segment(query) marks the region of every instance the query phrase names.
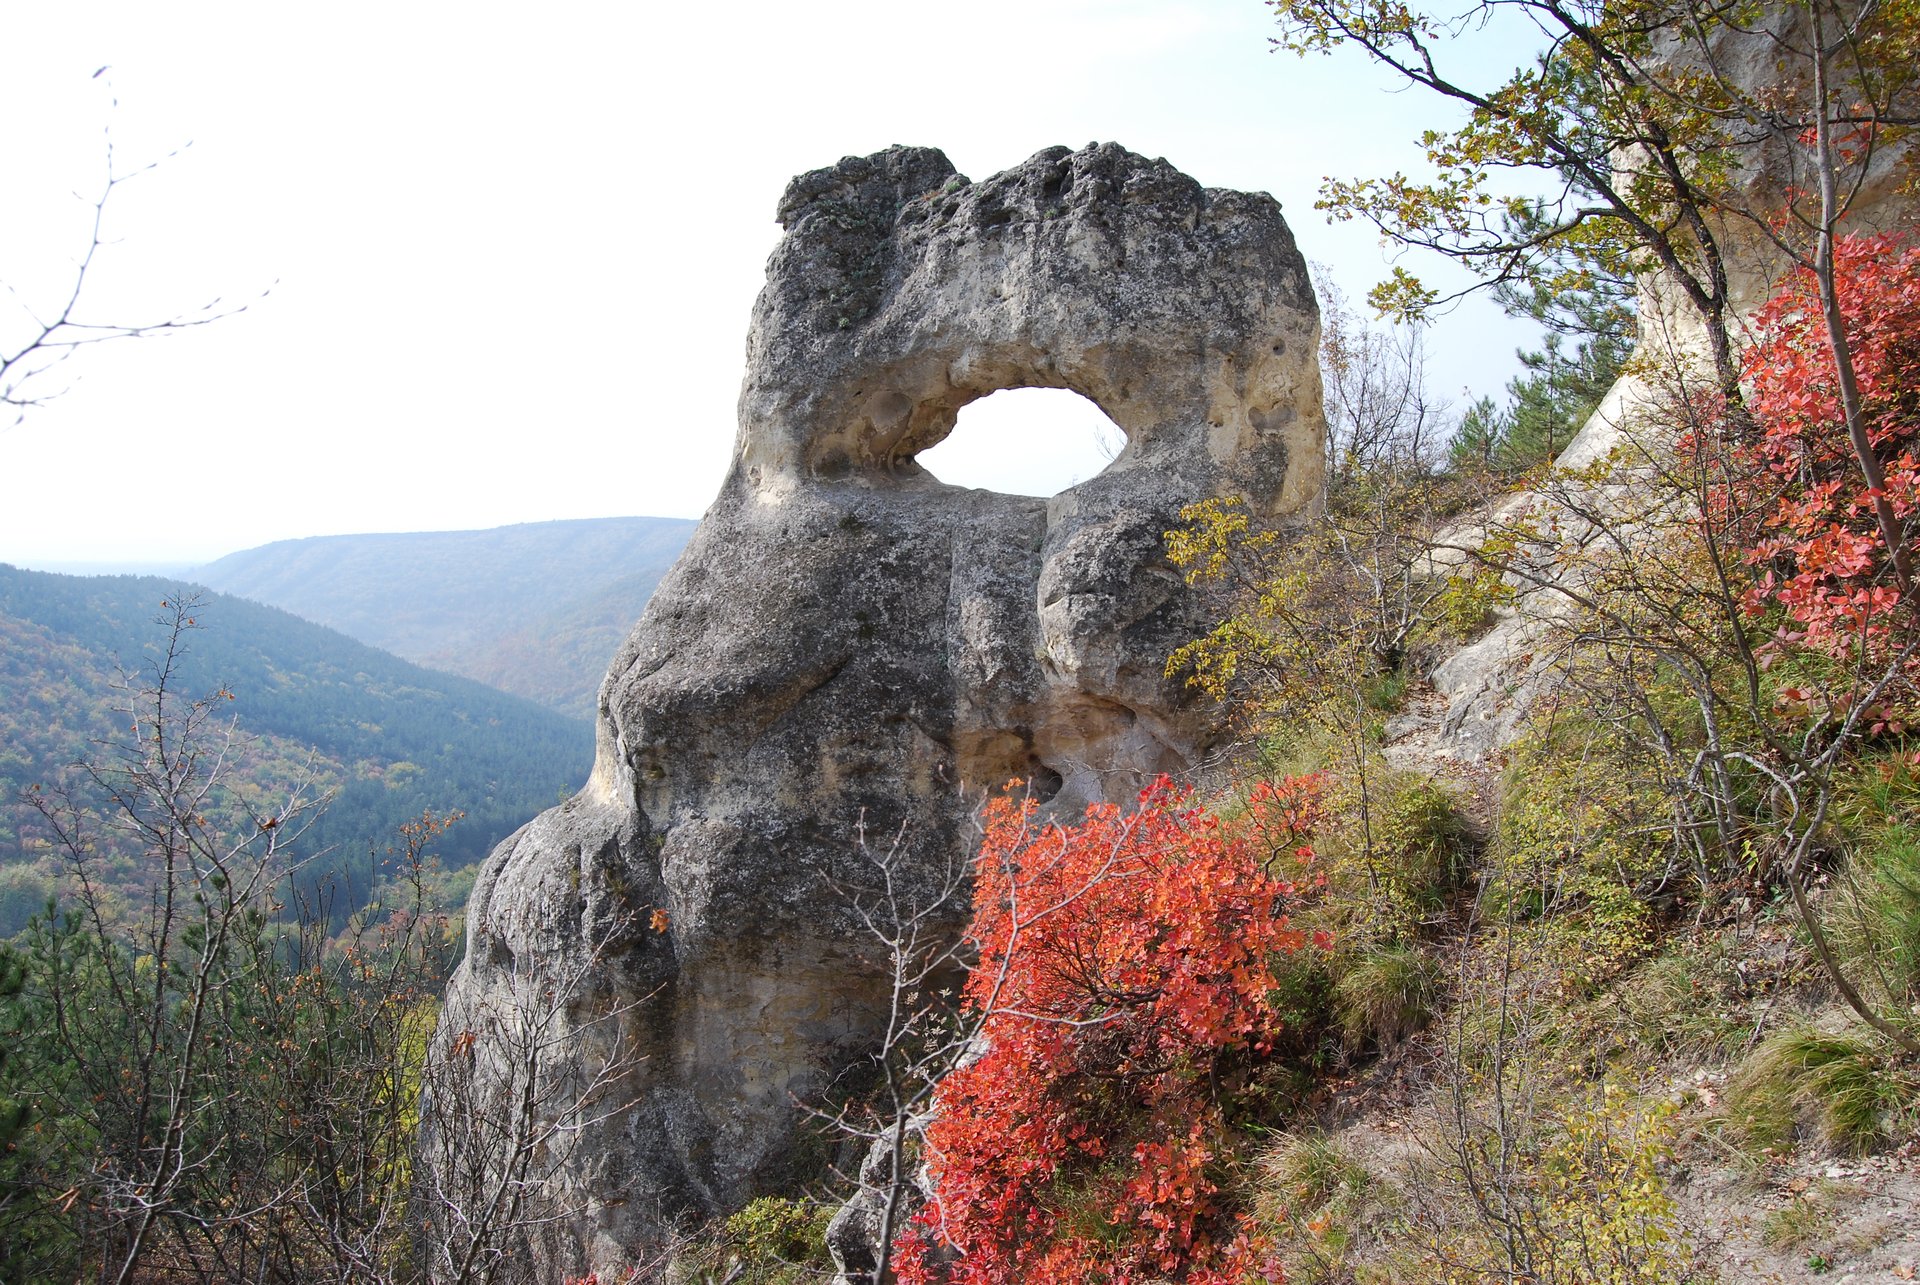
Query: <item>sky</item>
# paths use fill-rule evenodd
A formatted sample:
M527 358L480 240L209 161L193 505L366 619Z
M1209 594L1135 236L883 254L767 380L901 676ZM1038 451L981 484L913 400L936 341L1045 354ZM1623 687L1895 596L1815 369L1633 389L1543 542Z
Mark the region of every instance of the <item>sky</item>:
M81 313L102 322L227 312L212 325L87 349L40 386L61 394L0 433L0 560L27 566L192 564L278 539L356 532L458 529L612 515L701 516L726 473L750 307L777 235L774 206L791 175L897 143L938 146L971 178L984 178L1050 145L1111 141L1170 162L1207 185L1270 191L1279 199L1304 253L1356 300L1394 261L1370 228L1328 224L1312 207L1321 181L1416 166L1412 137L1445 115L1348 54L1304 59L1268 49L1272 20L1261 0L874 0L666 5L337 0L321 5L36 0L0 18L0 269L0 344L68 289L108 167L136 175L115 189ZM999 394L967 409L950 443L922 458L946 481L1046 494L1100 467L1096 413L1067 394ZM1437 324L1428 343L1437 393L1499 393L1532 333L1476 302Z

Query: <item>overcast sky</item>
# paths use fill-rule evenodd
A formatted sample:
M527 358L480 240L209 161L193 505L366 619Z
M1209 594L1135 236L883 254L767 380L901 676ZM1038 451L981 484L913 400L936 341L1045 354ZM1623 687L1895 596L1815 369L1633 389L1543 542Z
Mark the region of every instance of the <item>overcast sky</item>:
M84 312L96 320L158 319L220 299L247 309L210 327L88 351L55 376L68 392L0 435L0 562L196 562L276 539L319 534L483 527L544 519L642 514L698 517L719 485L729 456L748 312L777 232L772 211L791 175L897 142L941 146L964 174L981 179L1049 145L1109 140L1169 161L1208 185L1272 191L1306 253L1357 299L1386 267L1372 232L1329 224L1312 207L1320 180L1414 165L1410 137L1441 119L1432 100L1399 93L1355 57L1301 59L1268 50L1269 14L1260 0L888 0L664 5L435 3L37 3L11 4L0 26L0 282L0 338L18 332L21 303L46 310L69 281L104 174L107 129L121 170L169 157L116 192ZM1088 471L1092 436L1046 407L1012 441L1059 445L1060 458L1013 470L1017 452L971 424L1022 398L1004 393L970 408L952 445L978 440L974 460L935 466L948 479L1046 491ZM1498 392L1530 334L1481 304L1442 322L1431 343L1438 392Z

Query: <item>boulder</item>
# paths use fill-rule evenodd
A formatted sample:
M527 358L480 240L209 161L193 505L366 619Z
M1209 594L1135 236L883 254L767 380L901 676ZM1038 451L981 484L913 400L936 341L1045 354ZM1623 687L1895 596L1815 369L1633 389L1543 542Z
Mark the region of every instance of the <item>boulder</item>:
M528 993L544 998L538 1084L520 1117L502 1101L512 1076L478 1077L469 1115L537 1134L529 1171L545 1205L531 1249L543 1279L632 1262L681 1221L726 1212L819 1168L804 1111L871 1052L889 999L885 951L854 915L847 889L873 876L872 853L894 851L904 895L928 894L969 851L981 794L1019 777L1068 815L1094 800L1128 798L1156 773L1186 773L1223 738L1222 714L1163 671L1167 654L1203 626L1162 546L1183 503L1232 494L1270 521L1315 505L1323 480L1317 313L1304 261L1270 196L1204 188L1166 163L1108 145L1043 150L1018 167L975 184L932 148L896 147L795 178L778 205L781 239L753 315L733 465L717 499L611 666L599 696L597 762L586 788L500 845L483 867L469 903L467 955L450 983L436 1045L481 1064L529 1063L500 1025ZM914 461L951 431L960 408L999 389L1066 387L1095 402L1126 434L1125 449L1100 475L1046 500L946 486ZM429 1122L426 1161L443 1190L476 1148Z

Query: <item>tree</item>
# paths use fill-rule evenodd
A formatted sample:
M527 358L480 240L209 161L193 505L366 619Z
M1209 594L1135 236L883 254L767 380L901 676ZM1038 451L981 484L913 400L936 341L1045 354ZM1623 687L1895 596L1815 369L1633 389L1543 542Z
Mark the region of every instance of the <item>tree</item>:
M518 1249L556 1213L540 1184L580 1130L597 1122L585 1107L631 1071L631 1059L614 1054L584 1080L554 1075L548 1054L577 995L568 978L531 982L482 1014L451 1047L429 1045L453 947L432 850L457 817L427 814L401 828L372 895L309 880L302 841L325 798L300 781L271 799L246 779L247 745L225 716L231 693L180 694L197 606L187 598L165 603L151 666L125 680L124 724L64 782L33 795L64 864L63 905L37 916L20 940L21 991L0 1005L8 1038L0 1097L27 1127L0 1161L0 1242L13 1257L6 1280L352 1281L383 1285L434 1279L486 1283L528 1278ZM432 1140L467 1143L466 1165L417 1166L423 1125ZM105 881L101 864L136 852L140 876L130 884ZM333 898L352 901L352 913L336 915Z
M1694 317L1717 389L1738 399L1737 318L1768 274L1767 254L1815 267L1829 265L1833 231L1901 153L1893 134L1920 121L1920 26L1909 6L1866 0L1785 4L1765 11L1702 0L1484 0L1451 15L1353 0L1276 0L1282 46L1305 54L1352 44L1408 82L1455 104L1466 113L1466 123L1420 136L1435 176L1329 180L1320 203L1337 217L1370 220L1392 239L1449 256L1478 273L1482 283L1559 291L1650 274ZM1547 47L1536 63L1491 80L1478 73L1466 34L1498 23L1539 30ZM1403 268L1373 295L1377 303L1402 315L1419 315L1445 301ZM1756 85L1743 63L1781 66L1783 74ZM1545 186L1543 196L1512 192L1506 175Z
M540 1262L540 1243L561 1223L581 1214L560 1182L581 1139L632 1110L637 1101L637 1063L625 1024L652 996L580 1013L591 979L631 932L650 930L621 917L582 954L551 974L517 958L505 985L469 1002L440 1027L424 1050L417 1101L419 1164L407 1210L421 1257L401 1279L445 1285L529 1285L549 1279ZM666 932L665 911L652 915L650 931Z
M1790 892L1834 985L1865 1022L1911 1052L1920 1042L1864 999L1829 946L1806 892L1838 773L1874 723L1859 721L1900 675L1883 662L1827 675L1834 709L1848 711L1818 732L1782 721L1765 670L1807 638L1754 638L1743 552L1756 533L1723 497L1740 492L1752 445L1766 432L1743 382L1743 325L1783 273L1803 273L1820 343L1807 353L1833 391L1845 467L1870 534L1850 552L1885 577L1871 601L1904 618L1919 607L1889 437L1876 440L1843 297L1850 264L1835 250L1850 220L1901 218L1889 197L1912 172L1909 135L1920 114L1920 16L1911 5L1864 0L1810 0L1760 8L1679 0L1486 0L1461 14L1463 25L1522 18L1548 41L1538 62L1492 83L1452 73L1445 38L1462 29L1428 13L1335 0L1279 0L1284 43L1303 52L1351 42L1410 82L1465 108L1465 124L1421 136L1438 178L1330 182L1324 202L1341 216L1367 218L1404 243L1439 251L1480 272L1484 283L1563 289L1636 273L1652 306L1643 310L1638 413L1613 460L1552 479L1519 521L1506 523L1491 558L1487 546L1459 550L1538 590L1584 658L1611 667L1615 716L1673 766L1676 851L1710 838L1717 854L1698 863L1703 876L1739 865L1748 851ZM1375 294L1382 305L1418 315L1442 300L1403 270ZM1496 171L1519 172L1552 185L1545 198L1496 191ZM1685 693L1684 718L1660 698Z
M29 937L37 1014L54 1035L29 1073L40 1114L83 1122L82 1172L72 1174L78 1243L101 1280L135 1280L163 1234L188 1261L214 1251L219 1231L249 1211L222 1214L206 1184L232 1171L230 1115L245 1111L246 1063L256 1055L253 997L289 849L318 801L303 782L276 801L248 798L230 779L238 743L216 720L231 696L225 690L185 699L174 689L189 634L196 626L193 600L163 603L163 640L150 671L127 685L126 732L83 766L77 787L36 792L33 799L63 856L76 892L76 908L43 918ZM122 905L105 893L95 869L97 828L141 853L147 874L144 904Z
M116 340L148 337L196 327L246 310L247 304L229 305L216 298L195 311L147 321L97 319L88 309L89 287L103 249L112 242L108 233L108 211L116 194L127 185L178 155L179 151L129 169L120 166L109 129L106 138L104 178L88 206L86 236L64 290L45 301L31 301L0 280L15 311L12 320L0 322L0 413L11 413L15 424L64 390L46 386L54 372L84 349Z
M1755 574L1741 601L1746 610L1776 627L1758 649L1763 667L1805 651L1837 661L1834 667L1802 667L1812 681L1782 687L1776 698L1779 721L1805 729L1760 767L1788 812L1781 850L1788 888L1825 966L1845 1001L1876 1031L1920 1055L1920 1034L1912 1030L1910 996L1894 994L1891 1014L1878 1012L1842 968L1806 893L1806 878L1832 798L1832 765L1853 741L1900 735L1920 708L1920 607L1910 577L1920 477L1920 248L1884 235L1838 240L1823 266L1803 267L1756 317L1757 340L1746 355L1760 437L1739 445L1704 497L1710 520L1726 523ZM1836 368L1829 331L1837 314L1851 361ZM1874 479L1858 470L1862 437L1869 457L1889 461ZM1900 515L1892 545L1885 536L1888 510Z
M1424 339L1420 325L1370 326L1351 309L1322 266L1315 276L1322 316L1321 362L1326 418L1326 473L1329 495L1336 497L1365 478L1377 484L1387 478L1416 477L1430 470L1438 459L1447 428L1447 403L1433 397L1428 387Z
M1634 889L1643 898L1669 897L1687 874L1705 899L1753 884L1787 894L1836 993L1881 1039L1920 1052L1910 1019L1912 996L1882 981L1879 1002L1861 984L1880 973L1870 939L1862 959L1847 960L1832 942L1830 914L1847 911L1848 897L1818 901L1811 890L1832 875L1845 881L1850 838L1833 817L1850 778L1885 767L1914 711L1913 656L1920 643L1915 598L1905 592L1854 455L1827 343L1818 276L1808 267L1755 316L1756 339L1745 355L1752 388L1743 423L1730 427L1724 399L1682 378L1630 422L1613 457L1546 476L1529 503L1494 524L1488 544L1460 548L1530 590L1524 597L1552 628L1530 640L1537 653L1548 653L1579 721L1601 732L1621 758L1620 777L1665 798L1668 843ZM1920 261L1892 237L1840 241L1838 302L1863 376L1861 408L1877 449L1889 455L1886 497L1911 514L1913 409L1920 369L1911 336L1920 298Z
M1625 367L1633 346L1633 309L1621 283L1596 276L1591 286L1552 290L1540 284L1525 292L1509 286L1495 290L1509 314L1535 320L1545 330L1542 348L1518 353L1526 372L1508 383L1509 406L1504 413L1494 414L1490 405L1474 408L1479 418L1457 433L1450 456L1454 463L1520 472L1554 460L1595 411Z
M1501 448L1507 432L1506 417L1490 396L1482 395L1469 406L1449 443L1447 464L1455 472L1488 471L1498 467L1503 455Z
M13 1075L7 1066L23 1036L18 1001L26 982L25 961L10 947L0 943L0 1227L7 1226L16 1207L31 1199L32 1193L25 1180L27 1166L24 1148L31 1114L26 1104L13 1096ZM0 1279L20 1279L28 1268L23 1244L11 1238L0 1251Z
M941 1081L976 1050L985 1015L961 1011L956 994L974 961L970 946L956 930L967 905L971 865L956 855L934 878L918 866L901 830L883 847L872 842L863 822L856 830L855 847L865 863L853 880L833 879L835 891L850 905L872 942L884 952L883 973L888 979L888 1002L880 1037L865 1067L878 1082L872 1090L830 1111L816 1112L835 1133L866 1145L854 1193L830 1225L826 1239L843 1273L865 1285L894 1285L894 1242L924 1197L915 1180L916 1159Z

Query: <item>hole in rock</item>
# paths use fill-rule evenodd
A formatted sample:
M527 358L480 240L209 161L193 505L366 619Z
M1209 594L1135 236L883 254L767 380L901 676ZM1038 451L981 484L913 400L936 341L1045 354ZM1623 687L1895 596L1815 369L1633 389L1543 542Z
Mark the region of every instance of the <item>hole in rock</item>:
M944 483L1025 496L1048 497L1101 473L1125 446L1125 433L1090 400L1066 389L1022 388L997 391L962 408L948 437L917 456L915 461Z
M1043 804L1049 802L1058 795L1064 784L1064 779L1060 773L1034 758L1030 760L1030 765L1026 779L1028 789L1036 800Z

